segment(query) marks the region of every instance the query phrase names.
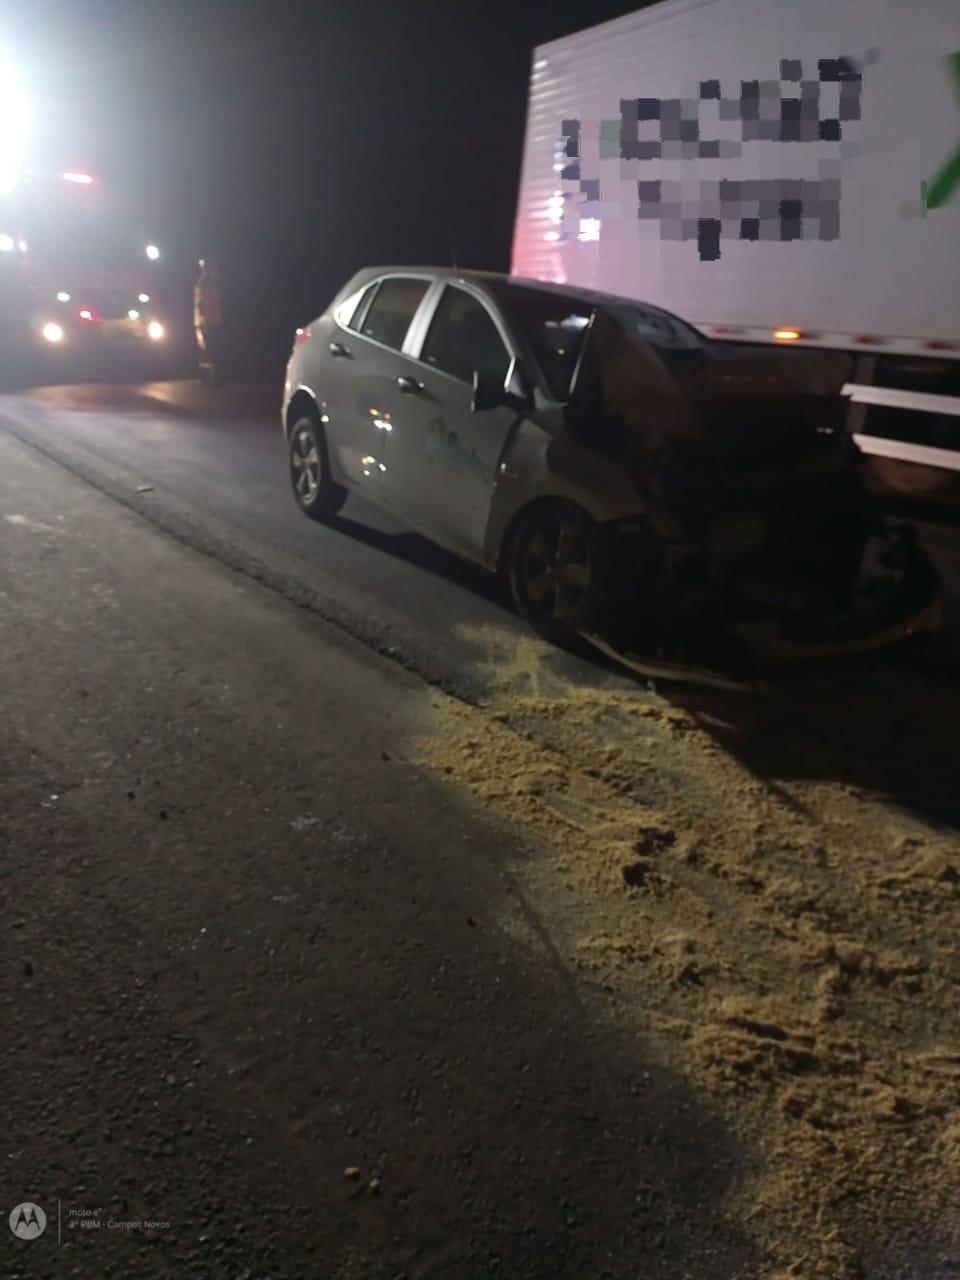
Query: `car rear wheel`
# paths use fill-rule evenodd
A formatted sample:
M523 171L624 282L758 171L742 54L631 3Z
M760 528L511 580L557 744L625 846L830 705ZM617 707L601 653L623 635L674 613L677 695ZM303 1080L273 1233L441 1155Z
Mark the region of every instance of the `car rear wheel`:
M507 566L510 589L519 614L544 638L558 645L571 645L581 632L600 632L609 619L612 606L612 561L608 534L582 510L570 502L557 501L538 505L521 518L510 543Z
M294 423L289 436L289 463L291 484L296 502L305 515L318 521L325 521L336 515L346 501L347 491L331 479L323 429L315 418L305 414Z

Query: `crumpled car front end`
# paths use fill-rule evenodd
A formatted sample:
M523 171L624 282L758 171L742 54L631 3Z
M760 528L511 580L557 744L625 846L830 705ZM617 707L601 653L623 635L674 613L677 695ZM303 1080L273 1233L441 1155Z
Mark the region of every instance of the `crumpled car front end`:
M942 582L928 555L917 545L915 532L910 526L883 530L867 542L858 570L847 578L840 598L783 601L750 583L739 583L741 599L753 607L757 616L734 623L735 629L756 655L770 662L867 652L940 626Z
M866 651L939 626L941 583L936 570L910 528L889 528L861 479L862 455L844 428L845 403L837 386L843 373L815 353L791 366L778 356L748 355L740 359L726 353L689 381L685 389L696 427L669 441L655 466L639 454L633 463L639 485L648 485L652 474L663 511L659 524L674 531L657 541L655 555L648 543L635 562L641 597L639 612L659 619L672 634L703 632L705 625L738 637L759 660L774 662Z
M577 357L563 406L563 428L554 461L582 452L602 456L625 473L637 500L636 514L621 515L611 500L608 527L615 527L615 613L611 631L624 646L638 644L655 653L724 652L713 637L735 637L763 659L817 657L878 647L938 625L941 585L936 570L909 530L889 530L862 479L863 457L845 425L847 402L841 390L851 379L851 355L841 351L740 346L710 342L684 321L647 305L584 295L592 309L575 342L560 324L563 352L573 346Z
M890 528L861 480L862 457L854 441L843 431L844 404L836 394L772 393L764 397L697 398L703 444L676 449L674 466L662 476L662 491L703 560L717 590L724 626L743 640L756 656L771 662L863 652L940 625L941 578L909 527Z

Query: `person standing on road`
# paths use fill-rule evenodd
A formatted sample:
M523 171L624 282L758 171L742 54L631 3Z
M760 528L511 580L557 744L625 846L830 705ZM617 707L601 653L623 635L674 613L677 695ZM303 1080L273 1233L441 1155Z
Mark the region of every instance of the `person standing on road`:
M201 379L221 386L224 380L223 355L223 311L219 267L214 258L199 259L200 272L194 290L194 324L199 356L198 360Z

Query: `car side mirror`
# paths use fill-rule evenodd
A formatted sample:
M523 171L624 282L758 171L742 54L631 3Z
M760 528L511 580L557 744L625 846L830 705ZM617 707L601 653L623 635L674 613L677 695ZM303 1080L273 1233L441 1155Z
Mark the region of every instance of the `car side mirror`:
M497 381L496 377L474 369L473 376L473 393L471 407L473 412L482 412L496 408L504 404L506 400L506 394L503 381Z

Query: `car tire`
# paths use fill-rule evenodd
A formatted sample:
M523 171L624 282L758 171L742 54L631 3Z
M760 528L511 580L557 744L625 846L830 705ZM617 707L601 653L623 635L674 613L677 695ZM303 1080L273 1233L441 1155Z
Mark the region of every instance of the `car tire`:
M508 584L517 611L540 636L561 647L574 647L582 633L601 633L611 618L613 602L613 559L609 534L578 506L569 502L558 500L538 504L520 518L510 540L506 562Z
M294 423L289 436L289 471L294 498L303 513L312 519L322 522L333 518L342 507L347 497L347 490L333 481L331 477L324 433L320 423L312 415L304 415Z

